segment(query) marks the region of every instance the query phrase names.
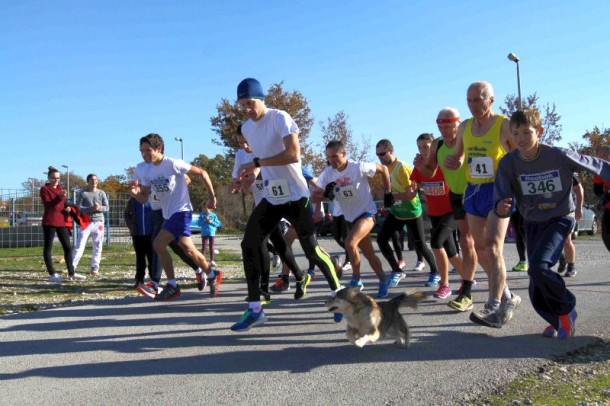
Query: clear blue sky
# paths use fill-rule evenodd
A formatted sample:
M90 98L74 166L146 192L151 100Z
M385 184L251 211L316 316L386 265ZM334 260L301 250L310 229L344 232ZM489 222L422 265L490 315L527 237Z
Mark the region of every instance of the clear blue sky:
M282 80L286 90L299 90L307 98L316 121L311 137L319 137L319 123L342 109L348 114L355 138L370 137L373 143L384 137L393 140L398 157L410 163L416 151L414 138L422 132L437 132L434 120L439 108L456 106L465 118L469 116L465 101L466 87L475 80L488 80L495 86L497 111L507 94L517 94L516 66L506 58L509 51L519 55L523 96L538 92L541 103L555 103L563 126L563 146L579 139L587 129L609 126L610 60L609 1L590 1L394 1L216 1L62 1L0 0L0 128L3 150L0 162L0 188L19 188L28 177L41 178L48 165L66 165L81 177L92 171L102 178L120 173L139 162L138 138L154 131L165 137L167 155L180 157L180 144L172 138L184 137L185 159L189 161L201 153L211 156L225 151L211 143L210 117L216 114L215 106L223 97L234 101L237 83L247 76L259 79L265 88Z

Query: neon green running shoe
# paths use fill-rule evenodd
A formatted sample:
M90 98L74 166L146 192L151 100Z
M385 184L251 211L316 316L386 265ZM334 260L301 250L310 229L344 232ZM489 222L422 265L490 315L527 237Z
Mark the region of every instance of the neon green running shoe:
M512 269L513 272L524 272L528 271L529 268L528 263L527 261L519 261Z

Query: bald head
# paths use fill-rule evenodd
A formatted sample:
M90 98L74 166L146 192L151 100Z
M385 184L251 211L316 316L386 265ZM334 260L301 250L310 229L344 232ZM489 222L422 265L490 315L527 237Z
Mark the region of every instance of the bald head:
M459 118L459 111L456 109L451 107L447 107L440 110L440 111L437 116L437 120L443 120Z
M469 86L468 91L475 90L479 92L484 100L487 100L494 96L494 91L492 86L489 82L485 81L478 81L473 83Z

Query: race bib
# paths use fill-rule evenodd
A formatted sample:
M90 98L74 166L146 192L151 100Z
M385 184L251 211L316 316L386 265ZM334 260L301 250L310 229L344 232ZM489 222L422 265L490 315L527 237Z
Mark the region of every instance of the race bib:
M562 185L558 169L546 172L534 174L523 174L519 175L519 179L523 195L538 195L549 194L562 191Z
M336 190L336 195L339 199L340 200L347 200L352 199L356 197L356 189L355 185L347 185L345 186L337 187Z
M262 193L264 189L264 185L262 180L257 180L253 183L253 187L256 192L261 193Z
M289 198L290 194L288 182L286 179L275 179L271 180L264 180L265 190L268 198L272 200L286 200Z
M423 182L422 185L424 192L427 196L443 196L445 195L445 191L444 182L440 181L436 182Z
M493 165L493 161L491 157L472 157L468 159L469 170L471 178L482 179L494 178L495 177Z

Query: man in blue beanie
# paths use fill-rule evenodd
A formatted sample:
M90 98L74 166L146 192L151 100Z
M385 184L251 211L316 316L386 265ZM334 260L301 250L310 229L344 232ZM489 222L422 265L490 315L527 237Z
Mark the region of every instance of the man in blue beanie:
M308 186L302 172L300 155L299 130L296 124L289 114L283 111L266 107L261 84L256 79L248 78L240 82L237 88L237 98L239 104L249 119L242 125L241 131L252 150L255 157L251 163L242 166L240 177L242 183L253 182L248 174L261 172L264 186L263 199L255 208L248 221L241 245L245 272L248 288L248 308L237 323L230 328L234 331L244 331L267 322L260 300L260 278L263 271L263 257L266 253L266 239L282 218L286 218L295 228L305 255L319 267L327 280L333 293L339 289L340 285L331 260L319 247L315 235L315 228L309 208L311 204ZM311 280L310 274L304 273L302 279L297 281L296 299L306 296L306 289Z

